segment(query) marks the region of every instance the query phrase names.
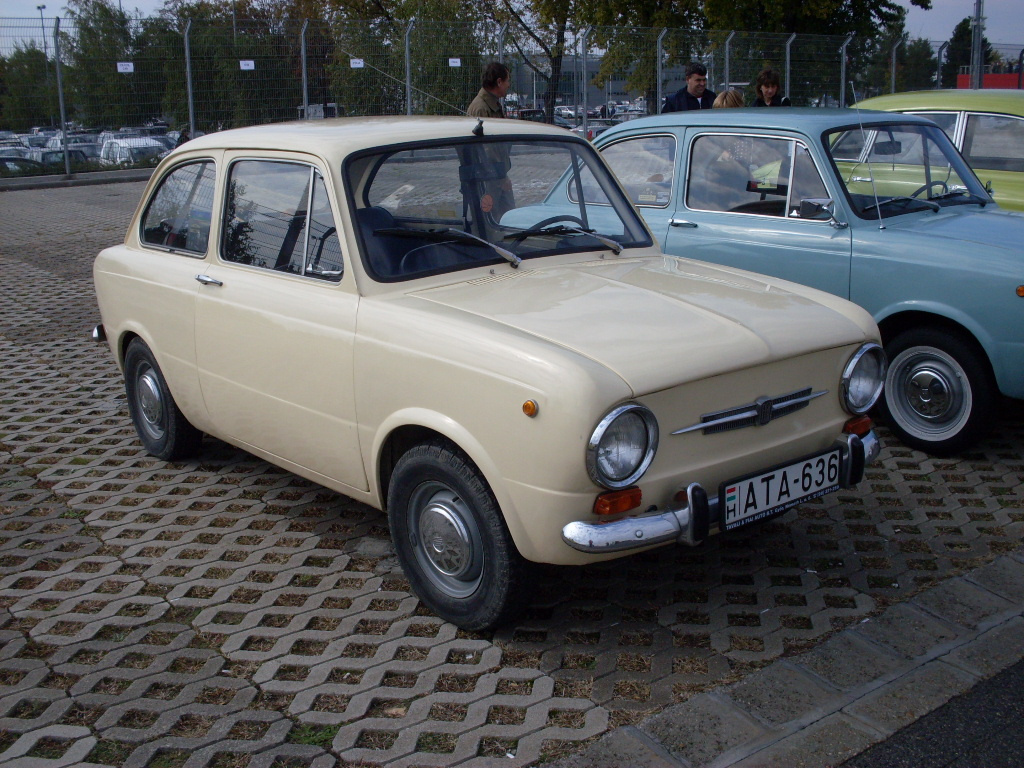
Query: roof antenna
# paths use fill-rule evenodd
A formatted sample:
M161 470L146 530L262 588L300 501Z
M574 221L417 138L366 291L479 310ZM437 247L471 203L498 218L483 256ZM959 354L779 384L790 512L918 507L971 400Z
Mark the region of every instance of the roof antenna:
M478 122L476 126L472 129L472 133L474 136L481 137L484 135L483 120L478 117Z
M872 195L875 201L874 206L878 216L879 230L885 230L886 228L882 215L870 159L870 154L871 148L869 145L867 134L865 130L857 98L853 80L849 80L850 89L854 99L854 104L863 141L864 151L866 152L865 159L867 166L872 189Z

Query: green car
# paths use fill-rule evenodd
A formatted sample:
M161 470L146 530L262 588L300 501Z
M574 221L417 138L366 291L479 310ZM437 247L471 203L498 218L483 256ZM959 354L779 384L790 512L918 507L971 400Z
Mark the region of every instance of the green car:
M954 143L983 183L990 184L994 199L1002 208L1024 211L1024 90L934 90L892 94L867 99L856 105L860 108L921 115L935 121Z

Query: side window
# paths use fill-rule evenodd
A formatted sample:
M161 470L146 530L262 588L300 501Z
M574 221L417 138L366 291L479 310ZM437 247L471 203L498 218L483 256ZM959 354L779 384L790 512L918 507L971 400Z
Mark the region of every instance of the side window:
M957 113L953 112L912 112L908 114L913 114L928 118L937 124L952 141L954 141L954 137L957 119Z
M1004 116L972 114L968 116L964 140L963 154L974 170L990 170L1024 172L1024 119Z
M776 216L785 216L793 145L791 140L730 134L732 135L700 135L692 144L688 175L686 204L690 209Z
M208 244L214 187L215 167L212 161L191 162L175 168L163 179L146 208L142 221L141 239L143 243L183 250L204 255Z
M623 140L602 148L601 154L612 168L633 204L641 206L664 207L669 206L676 162L676 140L673 135L641 137Z
M261 268L340 281L342 273L341 250L324 182L318 171L306 164L261 160L243 160L234 163L230 169L226 194L221 253L223 260Z

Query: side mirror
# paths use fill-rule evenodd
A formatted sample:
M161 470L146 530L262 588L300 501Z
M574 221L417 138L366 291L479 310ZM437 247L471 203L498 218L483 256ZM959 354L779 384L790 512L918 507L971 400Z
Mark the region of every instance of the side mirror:
M829 198L810 198L800 200L798 212L799 218L814 219L821 219L832 218L833 214L833 201Z
M991 180L987 180L985 183L985 190L991 197L994 193L994 192Z

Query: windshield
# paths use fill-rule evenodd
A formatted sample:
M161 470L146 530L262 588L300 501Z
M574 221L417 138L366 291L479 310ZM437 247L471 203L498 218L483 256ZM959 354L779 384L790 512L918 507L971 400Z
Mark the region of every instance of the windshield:
M517 138L458 140L363 153L347 160L346 173L366 269L379 281L393 281L486 265L508 263L516 266L523 260L560 253L600 250L618 252L623 248L652 245L645 228L591 147L576 140ZM583 203L568 200L565 191L566 179L576 189L588 188ZM551 194L560 185L561 195Z
M933 126L916 124L871 125L833 131L825 134L825 145L832 158L854 211L863 218L878 219L920 211L934 211L946 206L992 202L990 197L941 129Z

